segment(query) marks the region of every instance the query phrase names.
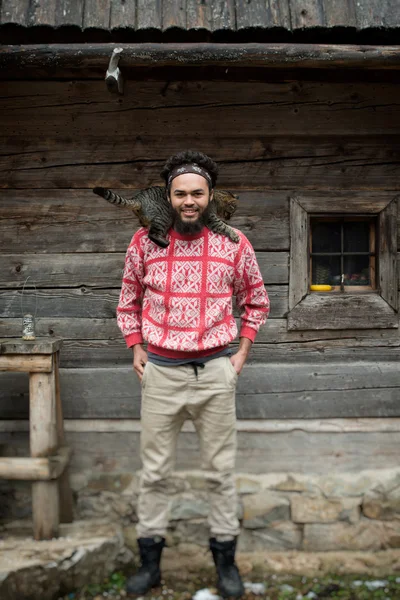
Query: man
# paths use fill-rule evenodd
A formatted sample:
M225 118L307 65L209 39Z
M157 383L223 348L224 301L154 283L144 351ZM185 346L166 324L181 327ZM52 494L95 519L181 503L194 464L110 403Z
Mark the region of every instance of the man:
M168 479L174 467L177 437L184 421L192 418L200 440L202 465L208 487L210 503L209 525L211 533L210 546L218 574L218 587L222 596L240 597L244 590L234 559L239 526L234 478L236 443L235 389L238 377L245 363L258 330L268 317L269 303L253 248L241 232L238 244L219 234L212 233L205 225L218 173L217 165L207 156L198 152L186 151L171 157L167 162L162 173L174 215L174 226L169 232L170 245L163 250L149 240L145 228L139 229L128 248L118 311L118 324L129 347L133 347L133 367L142 384L141 425L141 458L143 467L140 481L137 534L142 565L137 574L128 580L127 592L142 595L161 581L160 562L168 521ZM237 335L236 323L232 313L232 295L242 315L239 348L232 354L229 344ZM143 340L148 341L147 352L143 346Z

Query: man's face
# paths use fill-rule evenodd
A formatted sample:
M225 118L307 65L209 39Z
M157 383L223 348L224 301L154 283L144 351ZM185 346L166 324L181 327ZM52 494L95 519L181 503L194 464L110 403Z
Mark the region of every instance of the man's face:
M207 215L207 209L212 196L209 191L208 184L204 177L193 173L186 173L174 178L171 185L170 192L170 201L175 213L175 228L182 233L195 233L201 230L204 224L203 216Z

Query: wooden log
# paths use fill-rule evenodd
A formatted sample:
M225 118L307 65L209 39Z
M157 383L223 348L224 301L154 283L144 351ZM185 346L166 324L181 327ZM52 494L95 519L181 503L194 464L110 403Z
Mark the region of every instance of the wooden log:
M287 330L287 319L272 319L267 320L266 324L259 330L253 350L260 346L270 350L274 347L287 348L289 352L296 348L303 348L322 347L328 350L332 347L339 346L344 349L350 347L391 347L400 345L400 335L398 329L371 329L357 330L353 329L341 330L307 330L301 331ZM36 331L38 336L55 336L64 339L62 358L64 363L65 353L79 352L79 342L91 342L93 351L96 349L95 340L99 340L101 345L113 340L120 341L124 348L124 342L116 322L116 318L100 319L85 317L80 318L76 317L67 318L57 317L51 318L41 317L36 324ZM7 336L19 336L21 321L17 318L0 319L0 330ZM113 361L113 348L110 344L109 349L110 354L109 359ZM77 344L69 345L69 340L77 341Z
M207 53L203 43L167 44L144 43L140 44L119 44L124 50L124 67L181 66L212 66L217 65L227 67L310 68L374 69L378 68L395 69L400 68L400 61L396 46L312 44L295 44L291 43L273 44L249 43L244 46L240 44L223 44L207 43ZM61 44L21 46L4 46L0 53L0 65L1 69L22 67L26 70L50 74L55 72L62 73L63 69L70 68L84 69L89 66L94 68L103 66L110 55L115 44ZM160 27L161 10L157 14L153 14L153 7L149 7L145 0L140 0L137 7L138 29Z
M125 252L138 225L137 220L133 218L131 211L118 208L94 196L91 190L0 190L0 200L2 207L2 218L0 226L0 251L5 253L20 254L22 243L33 252L53 253L62 252L70 253L115 252ZM274 191L270 193L246 192L240 194L240 206L238 212L231 221L232 225L242 230L257 250L266 251L289 250L289 217L287 192ZM67 225L69 236L63 235ZM17 274L18 262L15 266L15 277Z
M236 424L237 431L249 433L280 433L300 430L312 433L337 433L356 432L360 433L385 432L400 432L400 418L363 418L353 417L355 418L299 419L237 419ZM139 433L141 429L141 419L69 419L64 422L67 433L111 433L124 432ZM0 420L0 434L25 432L29 431L29 421L21 420ZM185 421L182 427L182 432L196 433L193 421Z
M36 337L35 340L14 339L0 338L0 355L35 355L40 354L44 355L53 354L61 348L62 344L62 339L58 339L46 337Z
M355 473L367 469L385 469L398 468L398 451L400 440L400 435L398 431L361 432L357 431L331 432L309 431L305 429L271 432L253 432L239 431L236 467L237 473L270 473L277 472L296 473L317 473L326 475L333 471L337 473L351 472ZM71 464L71 472L91 478L100 468L109 473L134 472L141 468L138 450L139 442L139 432L129 431L106 432L68 431L68 437L73 453ZM200 452L197 435L190 432L182 432L178 439L176 470L189 469L201 469ZM26 434L22 432L0 433L0 442L6 449L13 447L22 453L26 448Z
M37 318L44 316L59 317L85 317L90 314L94 318L114 318L121 288L113 289L96 289L84 287L79 288L49 289L41 289L37 290L38 307ZM287 312L288 286L270 285L267 290L271 300L271 318L282 318ZM0 291L0 317L17 317L19 310L18 302L13 300L19 296L18 292L14 290ZM29 298L29 294L25 292L23 296Z
M362 329L381 328L399 328L398 314L392 309L382 297L377 294L361 294L325 295L311 292L288 313L288 329L306 330L311 328L318 329L343 329L358 328Z
M290 311L304 298L308 290L308 264L305 258L308 253L308 216L306 211L296 199L291 198L290 205L290 211L291 215L290 222L290 237L291 241L290 250L290 263L289 298L288 305Z
M58 484L59 508L60 523L69 523L73 521L73 498L70 483L69 466L66 462L65 467L59 475ZM54 358L55 380L56 417L57 441L58 447L64 447L65 441L64 429L63 412L61 399L60 378L59 370L60 364L60 354L58 350Z
M248 419L269 418L297 418L400 417L399 402L400 376L398 370L398 360L373 362L372 351L367 361L347 360L343 356L341 362L300 362L300 350L297 360L292 362L247 364L239 378L236 397L238 418ZM140 387L131 366L121 367L108 364L108 367L61 369L61 380L65 409L65 419L89 418L138 418L140 414ZM0 390L0 417L10 419L27 418L26 400L28 395L26 381L15 374L3 374L4 390Z
M52 355L39 355L33 356L20 354L22 355L0 355L0 371L28 372L35 373L47 373L52 371Z
M30 453L32 457L46 457L57 452L56 404L55 389L55 375L54 370L49 374L30 373L29 382L30 414ZM58 536L59 530L59 508L58 487L57 480L47 482L33 482L32 487L32 504L34 535L34 539L51 539Z
M125 252L119 253L105 253L45 254L41 256L39 261L37 254L0 254L0 288L14 288L21 283L21 289L28 275L30 279L26 283L24 289L28 290L34 286L29 283L33 282L35 287L74 287L81 286L98 288L117 287L121 286L124 264ZM288 284L288 252L257 252L257 259L265 284Z
M72 450L66 447L58 449L57 454L46 458L14 458L0 457L0 478L15 480L39 481L47 481L59 478L68 464Z

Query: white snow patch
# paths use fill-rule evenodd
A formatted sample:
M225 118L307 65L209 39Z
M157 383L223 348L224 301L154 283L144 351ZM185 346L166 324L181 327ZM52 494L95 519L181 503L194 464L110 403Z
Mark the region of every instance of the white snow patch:
M199 590L193 595L193 600L220 600L219 596L214 594L212 591L207 588Z
M373 580L371 581L365 581L364 583L365 585L370 591L373 590L380 588L386 587L387 583L388 583L387 580Z
M266 589L264 583L259 583L245 582L244 585L245 590L250 592L256 595L260 595L265 594Z

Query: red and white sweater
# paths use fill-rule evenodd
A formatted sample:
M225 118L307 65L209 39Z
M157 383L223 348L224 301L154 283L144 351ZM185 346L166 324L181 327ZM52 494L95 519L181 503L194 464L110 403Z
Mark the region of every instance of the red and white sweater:
M236 296L236 305L240 311L241 321L240 336L254 341L259 328L265 321L269 313L269 301L253 248L245 236L237 230L241 241L237 244L205 227L200 234L182 236L172 229L169 233L170 245L163 250L148 239L146 228L138 229L127 250L123 280L117 312L118 325L125 338L128 347L147 341L149 351L171 358L206 356L228 345L238 333L232 310L232 295Z

